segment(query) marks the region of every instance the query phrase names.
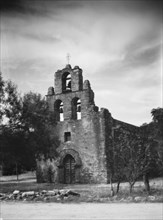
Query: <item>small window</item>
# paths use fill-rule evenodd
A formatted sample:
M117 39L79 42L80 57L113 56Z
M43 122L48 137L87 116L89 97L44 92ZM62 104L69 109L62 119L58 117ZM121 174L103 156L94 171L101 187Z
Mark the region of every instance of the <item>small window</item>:
M71 141L71 133L69 132L65 132L65 142Z

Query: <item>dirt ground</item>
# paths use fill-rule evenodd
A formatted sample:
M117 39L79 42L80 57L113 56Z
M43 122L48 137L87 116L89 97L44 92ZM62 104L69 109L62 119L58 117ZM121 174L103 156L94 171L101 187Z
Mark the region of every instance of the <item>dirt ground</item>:
M0 219L7 220L22 220L27 219L34 220L48 220L52 219L63 220L93 220L118 220L122 219L129 220L162 220L163 214L163 209L161 203L146 203L140 204L136 203L124 204L96 204L98 203L93 204L89 203L73 204L69 204L47 203L25 203L1 202L1 214Z

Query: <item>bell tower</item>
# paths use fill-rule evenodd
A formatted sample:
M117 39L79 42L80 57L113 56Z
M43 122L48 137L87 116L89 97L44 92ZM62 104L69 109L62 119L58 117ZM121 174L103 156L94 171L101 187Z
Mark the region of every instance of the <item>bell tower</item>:
M76 66L72 69L70 64L67 64L65 68L56 72L54 77L55 77L54 81L55 89L55 94L67 93L71 92L80 91L83 89L83 84L82 69L81 69L77 66Z
M91 89L89 81L87 80L83 82L82 69L78 67L80 66L75 66L73 69L70 64L67 64L66 67L61 70L56 71L54 75L54 87L55 88L51 87L48 89L47 100L51 111L54 111L54 113L56 121L76 120L81 119L86 115L87 110L90 106L94 105L94 94L92 90Z
M52 87L48 88L47 100L50 110L54 115L56 122L52 130L52 134L56 136L60 143L58 149L57 147L59 157L56 163L57 167L58 167L56 181L63 183L78 183L101 182L106 182L106 172L103 154L105 154L104 147L103 127L102 125L103 117L94 102L94 93L91 88L90 83L87 79L83 82L82 70L78 65L73 68L68 64L61 70L56 71L54 75L54 88Z

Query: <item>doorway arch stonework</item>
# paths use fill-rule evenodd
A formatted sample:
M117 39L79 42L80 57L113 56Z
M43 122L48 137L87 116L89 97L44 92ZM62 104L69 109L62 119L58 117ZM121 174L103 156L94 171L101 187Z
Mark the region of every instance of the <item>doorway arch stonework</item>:
M73 169L74 169L73 173L74 177L73 182L69 182L72 183L80 183L80 171L82 164L82 162L78 152L72 149L66 149L62 151L61 150L59 157L59 159L57 163L58 169L58 179L60 183L67 183L65 177L66 174L65 159L68 155L73 158L72 161L74 158L73 165ZM70 165L71 167L71 164ZM70 172L71 174L71 171Z

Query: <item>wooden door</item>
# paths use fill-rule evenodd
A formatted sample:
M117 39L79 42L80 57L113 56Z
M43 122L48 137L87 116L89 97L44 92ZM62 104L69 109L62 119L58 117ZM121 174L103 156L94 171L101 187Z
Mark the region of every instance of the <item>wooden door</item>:
M67 155L64 160L64 183L68 184L75 183L75 162L74 158L70 155Z

